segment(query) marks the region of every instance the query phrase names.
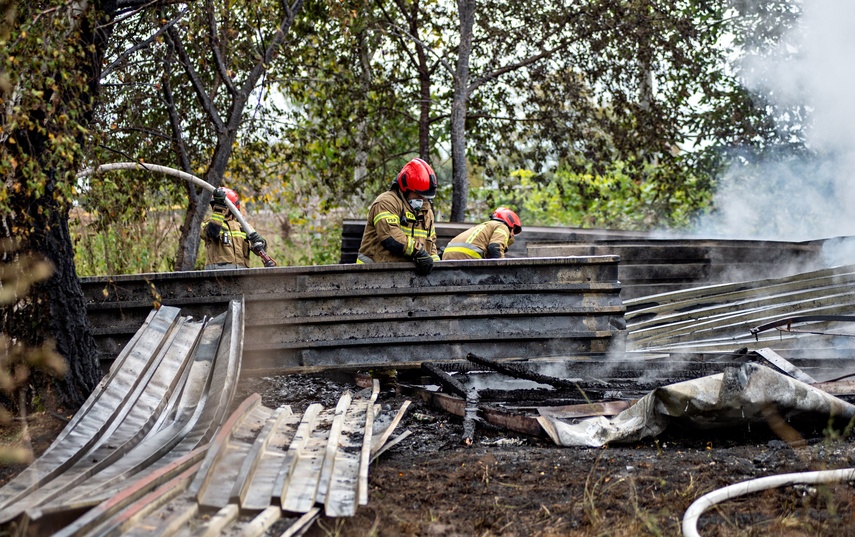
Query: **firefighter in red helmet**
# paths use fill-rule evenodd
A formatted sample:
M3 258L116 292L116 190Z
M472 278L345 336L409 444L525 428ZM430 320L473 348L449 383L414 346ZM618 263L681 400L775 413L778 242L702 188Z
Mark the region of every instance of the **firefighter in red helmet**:
M379 195L371 205L357 260L357 264L409 261L414 263L417 275L427 275L432 271L434 261L438 261L434 223L434 215L430 201L436 194L437 182L435 173L427 161L417 158L405 164L387 191Z
M226 198L240 211L240 202L238 194L230 188L217 188L214 193L210 203L212 212L210 219L202 224L200 235L206 246L206 270L213 270L243 268L250 268L250 250L254 244L258 243L266 250L266 242L257 232L253 232L252 237L248 237L237 220L226 205Z
M442 260L492 259L505 257L505 253L514 241L514 236L522 232L521 221L515 212L507 208L499 207L491 214L491 219L461 233L452 239L445 248L442 255Z

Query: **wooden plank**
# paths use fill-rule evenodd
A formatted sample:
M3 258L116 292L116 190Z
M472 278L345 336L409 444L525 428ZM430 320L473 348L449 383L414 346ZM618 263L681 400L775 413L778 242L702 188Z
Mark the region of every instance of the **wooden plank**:
M189 469L128 506L113 516L109 518L96 528L92 529L90 533L94 535L119 535L124 534L152 513L156 511L184 492L192 480L201 463L201 461Z
M270 506L275 494L276 480L280 470L285 464L289 447L296 434L296 430L302 419L301 415L291 413L289 408L282 419L272 433L272 436L263 453L256 469L249 484L247 492L241 499L241 508L247 510L262 510Z
M371 396L367 411L359 463L359 479L357 487L357 500L359 505L367 505L368 501L368 470L371 459L370 458L373 436L374 419L379 409L379 405L375 404L380 391L380 383L378 379L373 379Z
M207 446L202 446L166 467L150 474L144 479L139 481L108 500L91 509L72 523L54 535L58 537L69 537L87 532L101 523L108 517L145 495L154 488L169 481L175 476L184 474L191 475L195 473L200 466L199 463L207 450Z
M335 410L322 410L318 415L314 423L314 427L305 443L297 453L288 480L281 494L281 506L283 510L300 513L305 513L314 507L318 485L330 432L335 415Z
M256 440L248 452L232 489L229 502L243 506L256 472L274 434L278 430L283 419L290 415L290 407L278 407L274 411L264 424ZM272 482L270 491L272 494Z
M332 475L337 451L341 444L341 435L348 410L351 405L353 398L351 391L346 391L340 398L335 410L335 413L329 433L320 474L318 478L318 485L315 497L316 503L324 503Z
M778 369L789 375L795 379L808 384L815 384L816 380L795 366L770 348L762 348L754 351Z
M406 400L396 414L394 418L387 428L381 433L372 437L371 455L373 458L388 440L392 433L399 423L412 401Z
M372 384L372 390L367 398L358 398L352 402L346 413L339 442L336 450L328 450L327 457L333 456L332 471L329 480L329 486L325 498L318 494L318 501L324 501L326 517L354 516L359 499L360 476L363 469L361 465L364 458L365 462L364 472L367 481L367 460L362 453L367 454L370 444L374 405L379 389L379 380L375 379Z
M268 506L248 523L242 526L238 534L241 537L260 537L267 532L271 526L281 519L282 513L281 509L277 506Z
M480 409L483 418L488 423L514 431L535 436L542 434L542 429L538 424L536 418L503 411L490 407L485 406ZM454 415L461 417L465 416L466 401L461 398L442 393L430 392L422 390L416 390L426 401Z
M203 482L196 496L200 506L220 509L226 506L230 501L231 493L238 478L244 462L266 421L272 414L272 409L259 405L254 408L232 427L227 440L213 459L213 463L206 470L208 475L204 477Z
M228 504L223 507L212 517L204 524L196 528L192 533L192 537L217 537L222 534L225 529L237 520L239 513L239 507L235 504Z
M124 537L148 537L152 536L167 537L174 535L180 530L189 526L191 520L197 515L199 506L191 496L183 496L150 514L125 532Z
M380 455L412 434L413 431L407 430L402 433L392 440L386 443L382 446L373 454L371 458L371 462L377 459Z
M225 448L234 427L243 420L246 415L247 415L261 403L261 397L258 393L250 395L241 404L221 426L218 433L211 442L201 469L198 476L191 485L189 489L190 493L196 495L202 492L209 484L209 482L212 477L209 471L216 463L222 452Z
M273 499L278 501L282 506L282 498L289 485L299 454L307 443L323 408L320 404L314 403L309 405L304 413L293 439L288 447L286 454L274 483L274 488Z
M280 537L298 537L304 534L308 530L312 523L319 518L320 512L320 508L314 507L308 511L302 516L297 519L287 530L282 533Z

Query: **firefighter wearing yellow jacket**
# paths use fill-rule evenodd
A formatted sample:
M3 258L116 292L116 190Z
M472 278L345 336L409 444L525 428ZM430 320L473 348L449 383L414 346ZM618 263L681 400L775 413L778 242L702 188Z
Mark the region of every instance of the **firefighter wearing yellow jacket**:
M456 236L448 243L442 255L442 260L458 260L504 258L505 253L514 241L514 236L522 232L521 222L517 214L508 208L500 207L493 212L490 220L480 224Z
M238 221L231 213L225 202L226 197L240 210L240 201L238 195L234 190L227 188L217 188L210 203L212 211L210 219L201 225L200 236L206 247L206 270L213 270L243 268L250 268L250 252L252 245L259 243L265 250L268 243L255 231L248 237Z
M415 263L415 272L420 275L427 275L432 271L434 262L440 259L437 253L433 211L429 200L435 198L437 183L435 173L426 161L416 158L405 164L388 191L378 196L371 205L357 260L357 264L410 261Z

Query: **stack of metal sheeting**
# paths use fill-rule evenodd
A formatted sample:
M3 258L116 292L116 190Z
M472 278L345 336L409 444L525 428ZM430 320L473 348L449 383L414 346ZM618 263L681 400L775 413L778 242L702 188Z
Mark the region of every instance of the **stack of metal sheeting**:
M535 241L539 243L565 243L571 241L589 241L604 239L644 239L650 234L642 231L630 231L558 227L528 226L523 222L523 233L515 237L515 242L505 255L511 258L515 258L531 256L527 251L527 243ZM344 220L342 230L341 263L355 263L365 226L365 220ZM476 225L481 222L460 223L448 222L438 222L434 225L437 236L437 245L443 246L460 233Z
M557 244L527 243L528 257L582 256L591 255L616 255L620 257L619 276L622 286L621 296L624 300L713 284L749 281L764 278L781 277L822 268L822 241L796 242L741 240L671 238L667 239L599 240Z
M200 315L222 310L224 303L243 296L246 304L246 328L243 371L259 374L305 371L307 367L360 367L392 364L399 368L427 361L464 359L468 352L496 358L590 354L622 349L625 309L621 301L615 256L452 261L437 264L428 277L415 276L412 263L261 268L235 270L132 275L83 279L83 287L99 350L104 356L115 356L145 317L154 302L180 307L185 314Z
M200 448L207 444L228 413L239 376L241 342L243 338L243 305L236 301L229 304L225 312L213 318L196 321L179 316L179 309L164 306L146 316L112 368L54 442L35 462L0 489L0 524L19 519L17 526L29 535L53 534L58 527L87 509L127 493L148 474L170 468L183 470L205 454Z
M628 330L627 349L662 352L702 352L731 351L741 348L752 350L770 348L789 356L824 358L838 358L843 348L850 357L855 340L855 264L780 278L711 286L652 296L626 301Z

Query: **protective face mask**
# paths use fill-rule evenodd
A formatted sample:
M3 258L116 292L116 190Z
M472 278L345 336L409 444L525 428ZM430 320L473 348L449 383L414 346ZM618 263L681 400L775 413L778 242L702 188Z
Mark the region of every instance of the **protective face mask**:
M417 212L421 210L423 206L424 200L422 199L411 199L407 201L409 202L409 204L413 210Z

